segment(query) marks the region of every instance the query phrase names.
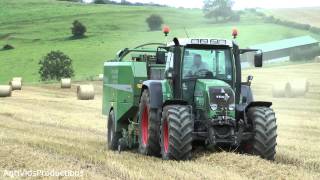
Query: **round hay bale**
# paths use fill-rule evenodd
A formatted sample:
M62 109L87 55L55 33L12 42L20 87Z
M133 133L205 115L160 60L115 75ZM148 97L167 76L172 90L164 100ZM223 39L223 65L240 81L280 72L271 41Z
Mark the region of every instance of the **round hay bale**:
M308 93L310 89L311 84L310 81L306 80L306 93Z
M103 74L99 74L98 79L100 80L98 81L103 81L104 77L104 75Z
M71 88L71 79L69 78L64 78L62 79L61 80L61 87L62 89Z
M285 97L286 85L288 84L285 82L276 82L278 83L274 83L272 87L272 93L273 97L277 98L284 97Z
M287 83L286 88L286 97L291 97L289 98L304 96L307 92L309 89L309 84L307 80L305 79L294 79L296 80L291 80Z
M13 91L16 90L21 90L22 88L22 82L18 80L14 80L10 81L9 85L11 86Z
M316 56L318 57L315 57L315 61L316 63L320 63L320 56Z
M12 87L9 85L0 85L0 97L10 97L12 94Z
M79 85L77 88L77 96L79 100L93 100L95 95L94 88L94 86L92 85Z
M14 77L13 76L12 81L21 81L22 83L22 77Z

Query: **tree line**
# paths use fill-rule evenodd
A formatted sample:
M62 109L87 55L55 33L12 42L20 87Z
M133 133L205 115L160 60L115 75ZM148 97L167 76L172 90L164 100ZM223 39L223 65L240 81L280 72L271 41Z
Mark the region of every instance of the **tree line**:
M96 4L112 4L119 5L136 6L153 6L164 7L168 7L167 5L163 5L154 3L147 3L135 2L135 3L124 0L122 0L119 2L118 2L111 0L93 0L93 3ZM77 2L84 3L84 1L82 0L57 0L60 1Z

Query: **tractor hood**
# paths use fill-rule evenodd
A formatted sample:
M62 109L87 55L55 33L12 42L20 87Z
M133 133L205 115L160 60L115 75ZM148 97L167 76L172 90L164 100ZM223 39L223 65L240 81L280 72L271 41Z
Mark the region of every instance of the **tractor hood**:
M198 81L197 79L195 90L194 97L196 105L197 108L206 109L209 117L220 116L226 116L235 117L235 94L231 86L225 82L220 80L208 79L199 79Z
M200 86L204 88L205 86L206 88L213 87L226 87L231 88L231 86L225 82L221 80L209 79L198 79L197 82L197 86ZM206 90L208 90L207 88Z

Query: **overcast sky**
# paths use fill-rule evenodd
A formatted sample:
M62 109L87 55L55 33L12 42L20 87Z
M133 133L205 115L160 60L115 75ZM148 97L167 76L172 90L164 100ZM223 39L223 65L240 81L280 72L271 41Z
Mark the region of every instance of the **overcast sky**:
M237 9L249 8L253 7L272 8L285 8L306 7L316 7L316 6L320 7L320 0L234 0L235 4L234 8ZM202 2L204 1L200 0L129 0L127 1L134 2L141 2L146 3L151 2L159 4L163 4L171 6L179 7L196 8L200 8L203 6ZM91 0L84 0L87 1L93 1ZM121 0L117 0L115 1L119 1Z

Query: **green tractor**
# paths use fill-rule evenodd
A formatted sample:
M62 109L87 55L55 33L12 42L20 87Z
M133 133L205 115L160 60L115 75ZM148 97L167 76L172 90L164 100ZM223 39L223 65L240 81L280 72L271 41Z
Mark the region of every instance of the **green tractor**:
M249 52L254 53L254 67L262 67L262 52L254 49L240 49L236 42L223 39L192 38L184 39L174 38L173 42L167 44L155 43L142 45L132 49L127 48L118 52L115 59L104 63L103 112L108 118L107 144L110 150L121 150L138 148L139 152L146 155L161 156L165 160L187 160L191 158L194 144L202 144L207 147L214 148L218 147L237 149L244 153L256 155L269 160L274 160L276 151L277 128L275 114L271 108L272 102L254 101L250 86L253 77L249 76L246 82L242 82L240 55Z

